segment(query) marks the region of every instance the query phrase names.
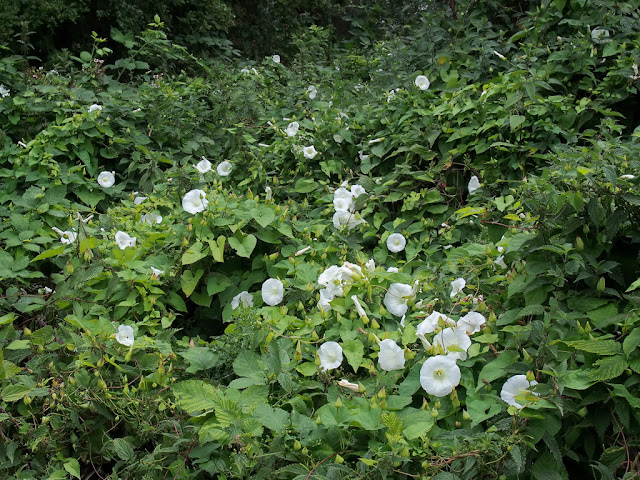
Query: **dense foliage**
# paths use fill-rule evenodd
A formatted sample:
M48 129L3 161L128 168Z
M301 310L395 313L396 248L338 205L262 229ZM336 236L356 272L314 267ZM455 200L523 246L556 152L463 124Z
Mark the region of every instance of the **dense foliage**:
M289 43L257 61L235 56L235 44L205 41L204 23L190 21L191 34L155 19L143 31L119 1L108 40L94 32L88 50L52 54L51 67L39 68L27 51L3 49L0 74L0 478L132 478L370 478L503 479L632 478L640 474L640 278L640 234L639 2L557 0L524 6L519 2L449 2L407 6L382 28L357 4L344 5L351 34L336 32L329 21L303 29L304 14ZM76 1L66 10L46 2L66 15L86 15L87 2ZM217 33L232 25L232 17L217 16ZM269 2L274 9L298 8L297 2ZM203 60L204 44L216 53ZM227 3L211 1L226 13Z

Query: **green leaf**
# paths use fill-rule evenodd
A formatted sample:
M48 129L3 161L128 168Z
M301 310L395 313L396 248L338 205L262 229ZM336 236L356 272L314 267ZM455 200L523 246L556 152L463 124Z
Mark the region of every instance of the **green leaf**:
M554 0L555 7L559 10L558 11L562 12L566 4L566 1L568 0Z
M209 384L198 380L189 380L174 384L171 390L176 399L176 403L184 410L188 412L192 417L195 413L212 411L219 403L220 398L216 388Z
M632 408L640 409L640 398L633 396L627 389L624 385L620 384L612 384L613 392L616 396L621 397L626 399Z
M172 291L168 294L167 299L168 303L174 307L177 310L181 312L187 312L187 308L185 302L176 292Z
M31 340L15 340L11 342L12 343L5 348L8 350L18 350L29 349L31 344Z
M33 262L44 259L56 256L60 254L64 251L65 246L63 243L62 245L46 250L31 260L31 262Z
M318 368L316 364L312 362L306 362L296 366L296 370L305 377L312 376L317 372Z
M20 400L31 392L32 388L24 385L16 384L6 386L0 393L0 398L6 402L14 402Z
M187 265L192 264L201 259L207 256L207 254L202 252L203 244L199 240L189 247L189 248L183 255L181 261L183 265Z
M252 208L250 211L251 216L253 217L260 226L264 228L271 224L276 217L274 210L266 205L261 204L256 208Z
M403 431L403 435L409 440L414 440L427 435L428 433L433 427L435 423L435 419L431 415L431 413L423 410L417 410L403 418L404 425L406 426Z
M271 407L270 405L264 404L259 404L252 415L263 425L273 431L278 432L284 431L290 425L289 417L289 413L283 409Z
M640 287L640 278L637 279L637 280L633 282L625 292L626 293L627 293L636 289L639 287Z
M506 369L518 360L519 356L516 352L510 351L503 351L498 357L484 366L480 372L478 379L478 385L476 389L477 390L483 387L486 381L488 383L506 375Z
M64 469L71 475L76 478L81 479L80 472L80 466L78 460L77 460L73 458L65 458L66 461L63 465Z
M129 442L123 438L117 438L113 440L113 446L114 450L118 456L121 460L128 461L135 457L135 453L134 450Z
M472 428L500 413L503 409L503 405L497 399L486 396L469 389L466 404L468 413L471 417L472 422L471 424Z
M209 276L206 280L207 292L210 295L214 295L223 291L227 289L233 283L225 275L221 273L215 272Z
M255 247L257 243L257 240L255 236L251 234L243 236L237 232L235 236L228 239L230 246L236 250L237 254L242 257L249 258Z
M266 382L265 366L258 355L250 351L243 350L236 358L233 363L233 367L234 373L240 377L252 378L261 381L264 385Z
M617 377L621 375L627 367L628 363L623 355L612 356L603 358L594 363L599 368L589 371L589 377L591 381L606 381Z
M16 316L16 314L12 312L9 313L4 315L0 317L0 325L6 325L11 323L15 320Z
M201 370L207 370L214 367L218 364L219 356L206 347L192 347L182 352L177 353L184 358L190 365L185 371L189 373L195 373Z
M80 59L86 63L87 63L91 62L93 58L90 52L85 51L81 51L79 55Z
M615 355L619 353L621 349L621 344L613 340L600 340L597 339L593 340L581 340L565 342L568 346L584 351L600 355Z
M625 339L623 343L623 351L627 357L633 353L640 344L640 327L635 327L631 332Z
M309 178L301 178L295 182L294 191L297 193L309 193L313 191L317 188L317 183L313 179Z
M181 276L181 286L182 290L188 298L192 294L196 287L200 279L204 273L205 270L199 269L194 273L190 270L184 271Z
M353 340L344 341L342 346L343 352L346 357L349 364L350 364L356 373L362 361L364 354L364 347L362 343L358 338Z
M511 131L514 131L525 121L526 117L521 115L511 115L509 118L510 127Z
M208 241L212 256L216 262L224 262L223 256L225 243L227 237L220 235L215 242L212 240Z

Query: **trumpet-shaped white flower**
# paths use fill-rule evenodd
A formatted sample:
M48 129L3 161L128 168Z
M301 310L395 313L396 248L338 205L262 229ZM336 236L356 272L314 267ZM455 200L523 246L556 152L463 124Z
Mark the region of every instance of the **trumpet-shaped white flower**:
M454 328L446 328L442 330L434 336L434 345L442 347L447 354L448 357L455 359L466 360L467 356L466 352L471 345L471 340L464 329L456 327Z
M415 85L422 90L427 90L430 86L430 82L426 76L422 75L418 75L415 80Z
M357 296L358 295L352 295L351 298L354 303L355 306L358 314L360 318L365 318L367 317L366 313L359 300Z
M233 310L237 309L241 303L244 308L253 307L253 295L247 291L243 291L233 297L231 304Z
M369 273L373 273L375 270L376 266L375 264L375 260L372 258L365 263L365 267Z
M164 274L164 271L156 268L154 267L150 267L152 271L152 275L154 275L157 277L158 277Z
M343 379L338 382L339 387L340 386L349 389L355 392L359 392L359 385L355 383L350 382L345 379Z
M331 370L339 367L342 363L343 357L342 347L336 342L330 341L322 344L318 349L318 353L321 363L320 367L324 370Z
M99 175L97 180L100 186L104 188L108 188L114 185L115 183L115 177L114 173L116 172L110 172L104 171L99 174Z
M356 198L361 195L367 193L365 189L360 185L351 185L351 190L350 190L353 197L354 198Z
M474 175L474 177L473 175L468 183L468 188L469 194L474 194L477 190L481 188L481 185L479 180L478 177Z
M162 222L162 216L154 212L150 213L148 213L141 216L141 221L148 224L152 225L153 223L158 224Z
M438 329L440 325L441 318L445 326L455 326L456 322L452 319L445 315L437 311L433 311L430 315L423 320L416 328L416 334L425 344L425 342L430 345L426 339L425 334L432 333Z
M217 170L218 175L223 176L229 176L231 172L232 168L232 164L228 161L225 160L218 165L216 170Z
M610 37L610 33L608 30L601 27L595 27L591 32L591 36L593 43L598 44L603 44L611 41Z
M119 325L118 331L115 335L116 341L121 344L129 347L134 344L134 331L131 326L123 325Z
M195 169L201 174L207 173L208 172L212 170L212 165L210 161L203 156L202 156L201 160L199 163L195 165Z
M344 210L345 211L351 211L351 210L353 206L353 202L352 201L342 197L337 197L339 198L334 198L333 202L335 210L338 211Z
M60 235L60 239L61 243L66 244L70 244L74 243L77 238L77 233L74 231L62 231L54 227L54 231Z
M289 124L285 131L287 135L287 136L292 137L296 135L299 129L299 122L295 121L294 121L290 123Z
M387 239L387 247L390 252L397 253L403 251L406 245L406 239L402 234L398 233L392 233Z
M404 352L402 348L398 346L394 340L390 339L384 339L379 344L380 350L378 356L379 365L382 370L391 371L403 369L405 364Z
M128 234L122 231L118 231L115 236L115 240L117 245L122 251L128 247L135 247L136 243L136 237L132 237Z
M459 319L457 323L458 328L460 328L465 331L469 334L480 332L481 328L487 322L483 315L477 312L470 312Z
M516 375L508 379L503 386L500 396L503 401L510 405L518 408L522 408L525 406L523 402L527 402L527 397L538 394L529 390L538 383L536 380L528 381L526 375L520 375Z
M347 210L337 210L334 214L332 220L335 228L338 229L346 225L347 229L351 229L361 224L367 222L361 218L359 214L353 213Z
M334 204L336 200L342 200L346 201L350 203L352 202L354 197L353 193L345 188L346 187L340 186L334 193Z
M265 281L262 286L262 297L264 302L269 305L272 306L278 305L283 299L284 291L284 287L282 282L279 279L271 278Z
M407 312L408 306L408 301L415 296L415 290L411 285L399 283L392 283L390 286L384 298L383 302L388 311L395 316L402 317Z
M452 290L450 294L451 299L452 298L462 291L466 285L466 281L462 278L456 278L451 284Z
M185 194L182 201L182 206L185 211L191 214L196 214L205 210L209 202L206 198L206 192L200 189L193 189Z
M281 60L280 56L276 54L272 56L272 61L275 63L280 63L281 61Z
M3 98L9 95L10 95L10 89L6 88L4 84L0 84L0 98Z
M629 174L628 174L621 175L620 179L631 180L635 179L635 175Z
M387 270L388 273L399 273L399 269L396 267L388 267Z
M306 93L311 100L315 99L317 95L317 90L315 86L312 85L307 88Z
M93 104L88 108L88 112L100 111L102 110L102 106L99 104Z
M318 153L313 145L309 146L307 146L303 147L303 153L304 157L309 159L313 159L317 154Z
M457 365L455 360L442 355L438 355L427 359L422 366L420 372L420 382L423 389L428 393L437 397L442 397L448 395L459 384L461 377L460 369Z
M320 298L317 305L320 310L327 312L331 310L330 302L334 299L336 295L328 288L324 288L319 291Z

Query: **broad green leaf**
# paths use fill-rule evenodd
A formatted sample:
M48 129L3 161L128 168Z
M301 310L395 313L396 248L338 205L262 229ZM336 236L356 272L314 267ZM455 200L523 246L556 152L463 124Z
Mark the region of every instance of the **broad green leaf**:
M9 313L4 315L0 317L0 325L4 325L12 323L15 319L16 318L16 314L12 312Z
M640 409L640 398L633 396L627 389L624 385L620 384L612 384L613 392L616 396L624 398L627 400L630 406L636 409Z
M218 364L219 356L206 347L191 347L184 351L177 353L181 356L191 365L185 371L189 373L195 373L201 370L206 370L214 367Z
M606 381L620 376L628 366L628 363L623 355L616 355L603 358L594 363L598 368L594 369L589 372L589 378L593 381Z
M123 438L117 438L113 440L113 446L114 450L118 456L121 460L128 461L135 457L135 453L133 447L128 441Z
M185 302L176 292L172 291L167 295L167 300L169 303L171 305L177 310L181 312L187 312L187 308Z
M20 400L31 392L32 388L28 386L17 384L6 386L0 393L0 397L3 401L8 402L14 402Z
M635 327L631 332L625 339L623 343L623 351L627 357L637 349L638 345L640 345L640 327Z
M201 259L207 256L207 253L202 251L203 246L202 242L198 241L189 247L189 248L183 255L181 261L183 265L187 265L192 264Z
M427 436L428 432L431 430L435 423L435 419L431 415L431 413L424 410L417 410L404 417L403 420L405 427L402 434L409 440L414 440L419 438L422 436Z
M515 131L526 119L526 117L521 115L511 115L509 118L510 127L511 131Z
M243 236L236 234L236 236L228 238L229 245L236 250L237 254L242 257L249 258L255 247L257 243L257 240L255 236L251 234Z
M199 380L188 380L171 386L171 390L176 399L177 404L191 415L201 412L212 411L218 405L220 398L216 388L210 384Z
M225 431L220 428L221 427L214 418L210 418L200 428L198 431L199 440L202 445L209 442L216 442L227 443L228 435Z
M209 247L211 251L212 256L216 262L224 262L223 253L224 255L224 248L226 240L225 236L220 235L216 241L210 240L208 241Z
M349 364L350 364L356 373L362 361L364 354L364 347L362 343L359 339L354 339L352 340L344 341L342 347L343 352L346 357Z
M62 244L62 245L46 250L31 260L31 262L33 262L44 259L56 256L62 253L63 252L66 245Z
M637 279L637 280L633 282L625 292L627 293L632 291L640 287L640 278Z
M80 472L80 466L78 461L74 458L68 458L64 459L66 460L64 464L63 465L64 469L71 475L76 478L81 479Z
M306 362L296 366L296 370L304 376L308 377L313 375L317 372L318 368L316 364L312 362Z
M233 363L233 367L234 373L240 377L245 377L259 380L263 383L266 383L266 377L265 366L258 355L250 351L242 350Z
M199 269L194 273L190 270L184 271L181 276L181 286L182 290L188 298L192 294L196 287L200 279L204 273L205 270Z
M217 272L212 274L206 279L207 293L210 295L214 295L223 291L227 289L233 283L225 275Z
M581 340L565 342L568 346L584 351L600 355L615 355L619 353L621 349L621 345L617 341L604 339L600 340L596 339L594 340Z
M515 351L502 351L499 356L484 366L480 372L478 379L478 383L476 391L484 386L485 382L489 383L501 377L506 377L506 371L508 367L515 363L519 356Z
M288 412L279 408L275 408L266 404L261 404L256 407L253 415L262 425L276 432L284 431L290 424L289 416Z
M274 210L266 205L261 204L256 208L252 208L250 211L251 215L260 226L264 228L273 222L276 217Z

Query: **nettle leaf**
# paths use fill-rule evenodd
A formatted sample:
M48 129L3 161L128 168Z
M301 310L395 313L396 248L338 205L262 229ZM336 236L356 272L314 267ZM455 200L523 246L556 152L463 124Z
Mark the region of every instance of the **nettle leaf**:
M569 346L584 351L600 355L615 355L621 352L621 344L613 340L595 340L580 340L568 342L564 342Z
M120 459L126 461L130 460L135 457L135 453L131 444L126 440L122 438L117 438L113 440L113 446L114 450Z
M218 355L212 352L209 348L203 347L192 347L182 352L177 353L184 358L190 365L185 371L189 373L195 373L201 370L206 370L212 368L217 365L219 359Z
M253 414L254 418L260 422L264 426L276 432L284 431L290 424L290 416L288 412L282 409L273 407L266 404L261 404L256 407Z
M240 377L247 377L258 381L262 384L266 384L266 376L265 369L266 367L258 355L253 352L247 351L242 351L234 361L233 366L234 373Z
M184 410L188 412L192 416L198 413L213 411L215 407L219 404L220 398L217 389L208 383L197 380L188 380L174 385L171 390L176 399L176 403Z
M594 363L599 368L589 371L589 377L591 381L606 381L620 376L628 366L627 360L621 355L616 355L601 359Z
M627 357L633 353L640 344L640 327L636 327L636 328L632 330L630 334L626 337L623 343L623 351Z

